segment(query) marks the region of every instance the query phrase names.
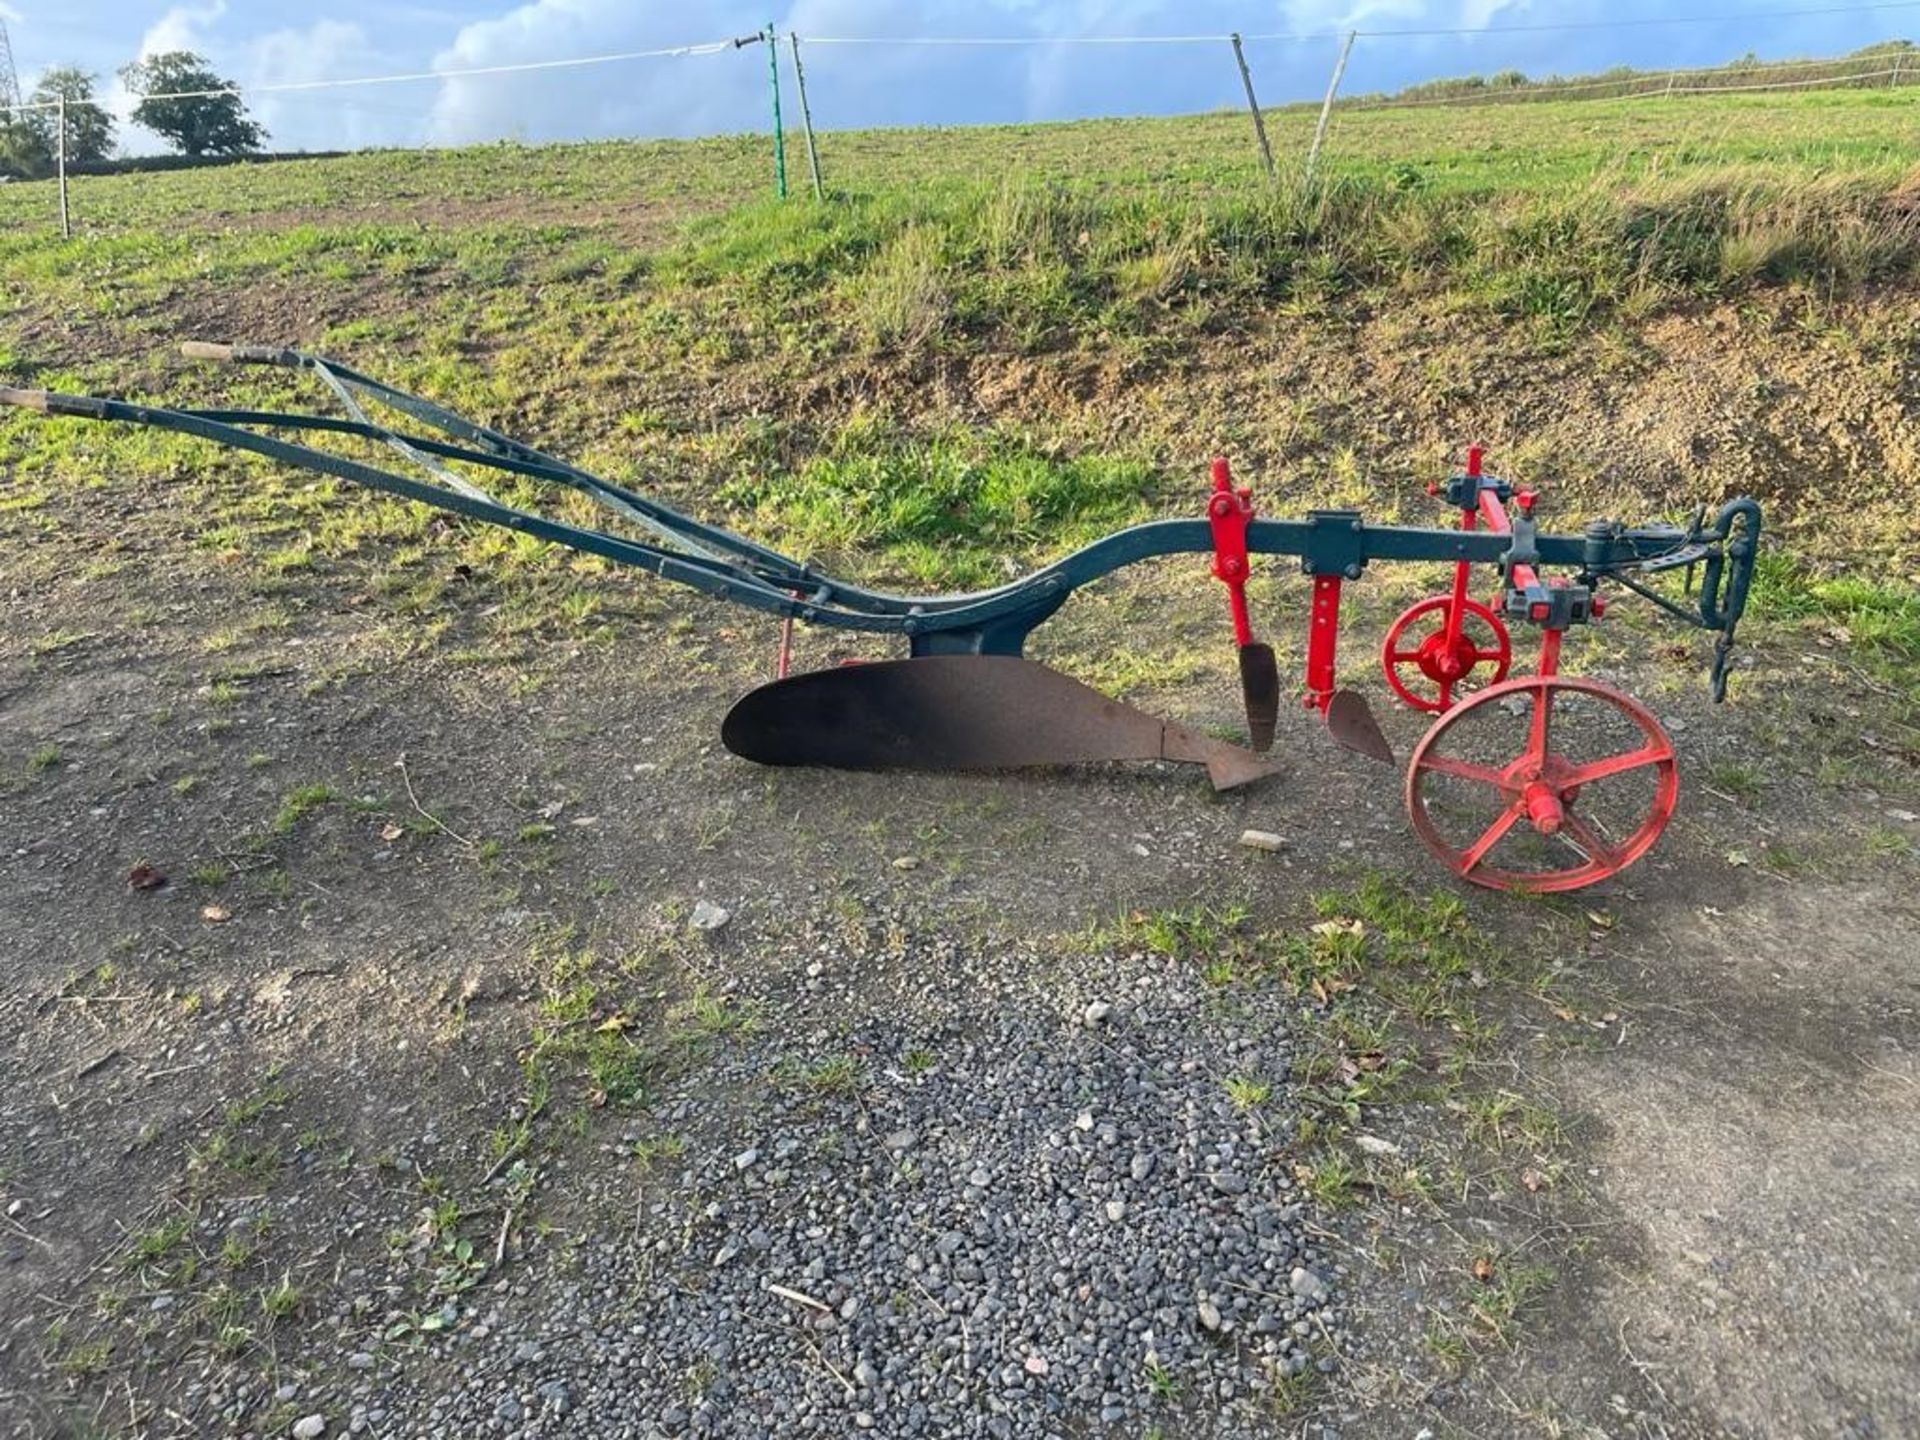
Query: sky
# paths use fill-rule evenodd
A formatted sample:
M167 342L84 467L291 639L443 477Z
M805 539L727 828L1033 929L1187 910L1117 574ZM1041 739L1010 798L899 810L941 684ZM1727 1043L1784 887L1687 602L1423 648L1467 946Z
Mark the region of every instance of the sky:
M1080 0L583 0L0 0L24 89L48 66L75 63L101 75L101 91L122 114L131 106L114 73L130 59L172 49L198 50L241 87L497 66L719 41L773 24L803 37L1248 35L1299 37L1248 40L1247 57L1263 104L1319 97L1345 31L1454 30L1454 35L1362 35L1343 84L1343 93L1389 90L1423 79L1516 67L1532 75L1585 72L1620 63L1649 68L1716 64L1752 50L1764 58L1835 55L1881 39L1920 34L1920 1L1845 14L1782 16L1777 11L1846 4L1841 0ZM446 78L337 90L255 94L250 109L271 131L274 150L708 134L766 129L766 52L757 48L522 74ZM809 43L803 51L815 123L822 128L1033 121L1099 115L1185 113L1244 103L1229 49L1219 42L1193 45L850 46ZM128 151L159 149L152 136L122 125ZM1694 24L1645 24L1677 15L1725 17ZM1611 29L1542 29L1560 22L1609 22Z

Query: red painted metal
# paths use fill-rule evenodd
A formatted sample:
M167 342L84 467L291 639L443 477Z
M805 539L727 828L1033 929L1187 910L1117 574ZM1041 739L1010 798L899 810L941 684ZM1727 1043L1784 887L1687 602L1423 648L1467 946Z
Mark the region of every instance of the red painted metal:
M1536 667L1536 674L1541 677L1550 678L1558 674L1558 665L1564 630L1550 627L1542 632L1540 651Z
M1389 629L1380 652L1385 677L1392 691L1409 706L1430 713L1442 713L1455 702L1460 686L1483 664L1492 666L1491 684L1505 679L1511 666L1511 638L1496 611L1464 595L1464 582L1458 579L1452 594L1427 599L1404 611ZM1443 622L1412 643L1405 638L1422 620L1437 613L1443 616ZM1465 622L1469 617L1482 624L1492 639L1484 643L1467 634ZM1422 679L1432 687L1414 688Z
M789 616L782 620L776 663L776 679L784 679L789 675L791 666L794 625L793 617Z
M1462 878L1490 888L1541 893L1574 890L1610 877L1640 858L1656 841L1675 811L1678 791L1677 763L1672 744L1650 711L1622 693L1597 682L1545 673L1501 682L1458 704L1439 718L1416 747L1408 771L1404 797L1414 830L1431 852ZM1577 694L1614 708L1639 731L1644 744L1602 759L1575 763L1554 746L1553 713L1556 701ZM1446 755L1444 742L1513 697L1525 697L1531 706L1526 747L1514 760L1497 767ZM1652 797L1632 830L1620 841L1602 835L1577 802L1590 787L1618 775L1649 768L1656 772ZM1429 781L1443 776L1492 788L1500 805L1495 817L1478 835L1463 841L1447 838L1428 807ZM1494 864L1488 859L1501 840L1521 822L1558 842L1571 861L1567 866L1516 870ZM1549 631L1543 642L1542 664L1557 663L1559 631Z
M1455 563L1449 595L1423 601L1403 613L1388 631L1382 647L1382 667L1390 688L1408 705L1429 713L1442 713L1454 703L1454 689L1484 662L1495 666L1491 684L1505 679L1511 664L1511 640L1498 612L1469 598L1471 566L1463 561ZM1437 611L1441 624L1410 647L1403 638L1418 620ZM1466 449L1466 476L1476 480L1482 477L1484 447L1472 444ZM1471 617L1481 621L1494 637L1491 645L1484 647L1466 636L1466 621ZM1460 508L1460 529L1474 531L1480 512L1476 489L1476 504ZM1418 693L1410 683L1417 673L1433 684L1433 694ZM1429 486L1429 493L1440 493L1438 483Z
M1314 576L1307 656L1305 705L1326 714L1335 689L1335 658L1342 579L1334 575Z
M1229 463L1224 456L1215 456L1211 463L1212 493L1207 507L1214 548L1213 575L1227 586L1236 643L1244 648L1253 642L1244 586L1250 572L1246 530L1254 514L1250 489L1234 490Z

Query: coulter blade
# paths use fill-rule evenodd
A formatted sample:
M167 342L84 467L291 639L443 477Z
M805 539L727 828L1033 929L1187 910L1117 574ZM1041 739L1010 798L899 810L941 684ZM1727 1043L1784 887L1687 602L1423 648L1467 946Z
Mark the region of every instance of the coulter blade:
M1250 643L1239 648L1239 664L1251 749L1262 754L1270 749L1275 737L1281 698L1281 684L1275 654L1271 646L1263 643Z
M1243 749L1137 710L1038 663L1014 657L961 655L921 657L808 672L762 686L738 700L722 724L723 743L735 754L762 764L868 770L985 770L1117 760L1167 759L1205 764L1216 789L1234 788L1278 771L1274 764Z

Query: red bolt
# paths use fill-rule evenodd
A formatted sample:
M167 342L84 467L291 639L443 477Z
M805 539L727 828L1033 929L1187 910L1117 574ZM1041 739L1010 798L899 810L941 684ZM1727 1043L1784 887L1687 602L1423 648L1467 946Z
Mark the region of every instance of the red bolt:
M1514 497L1515 503L1522 513L1530 517L1538 497L1536 492L1526 489L1515 492Z

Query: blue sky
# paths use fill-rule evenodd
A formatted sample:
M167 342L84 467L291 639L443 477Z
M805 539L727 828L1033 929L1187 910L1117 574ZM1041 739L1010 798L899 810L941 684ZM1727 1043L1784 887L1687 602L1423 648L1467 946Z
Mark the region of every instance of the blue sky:
M705 42L775 25L818 36L1286 33L1326 38L1251 42L1247 51L1263 101L1316 97L1323 88L1341 30L1460 29L1463 35L1362 38L1348 73L1347 91L1385 90L1435 76L1517 67L1531 74L1586 71L1616 64L1656 67L1716 64L1751 49L1766 58L1836 54L1881 39L1920 34L1920 4L1847 14L1780 16L1823 0L1273 0L1255 4L1205 0L726 0L673 4L650 0L149 0L0 0L25 87L45 65L75 62L110 77L128 58L169 48L199 49L227 76L246 86L505 64ZM755 51L627 62L598 68L257 97L253 105L281 148L718 133L764 125L765 63ZM1239 84L1226 47L818 47L805 56L816 121L824 127L1038 120L1104 114L1191 112L1240 102ZM1729 17L1712 23L1577 30L1526 29L1561 22L1638 21L1704 13ZM129 148L153 148L135 130Z

